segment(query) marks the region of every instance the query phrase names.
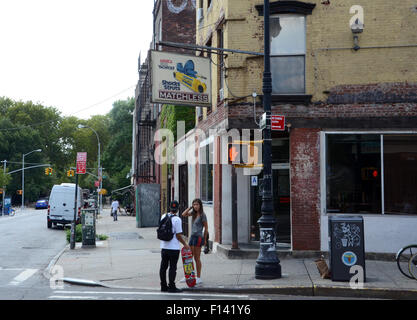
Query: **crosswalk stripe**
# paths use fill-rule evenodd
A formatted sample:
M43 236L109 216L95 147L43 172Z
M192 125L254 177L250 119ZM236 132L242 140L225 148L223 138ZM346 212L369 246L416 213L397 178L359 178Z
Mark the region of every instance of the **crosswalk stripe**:
M164 295L164 292L156 292L136 291L127 291L129 292L123 291L118 292L116 291L68 291L64 290L62 291L54 291L54 294L88 294L111 295ZM191 296L197 296L210 298L211 297L218 297L227 298L225 297L234 298L249 298L249 295L217 294L211 294L199 293L178 293L177 295L184 297ZM172 296L177 294L167 293L167 295Z
M26 269L22 272L12 280L9 284L10 285L18 285L25 281L35 274L38 270L39 269Z
M99 297L93 296L60 296L56 295L58 296L49 296L48 299L76 299L87 300L87 299L91 300L95 300L99 299Z

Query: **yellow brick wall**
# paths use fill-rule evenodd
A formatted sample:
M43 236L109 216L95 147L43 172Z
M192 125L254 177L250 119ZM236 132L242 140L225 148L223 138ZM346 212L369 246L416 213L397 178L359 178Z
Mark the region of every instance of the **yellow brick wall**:
M306 17L306 94L313 94L313 101L324 101L327 96L324 92L337 85L354 84L364 84L384 82L417 82L417 47L396 48L392 46L417 45L417 2L413 0L392 1L388 0L331 0L329 5L323 0L310 0L305 2L317 4L312 14ZM196 34L197 44L203 44L212 34L212 46L217 46L216 26L224 15L224 48L263 52L263 17L258 15L255 5L263 4L263 1L245 0L213 0L210 9L204 9L204 19L196 24ZM227 71L227 85L230 91L225 88L225 97L230 101L236 96L248 96L255 90L262 95L263 58L229 52L226 59ZM364 31L359 36L359 45L362 49L353 51L353 37L349 25L352 15L349 9L354 5L361 5L364 11ZM213 111L216 107L218 89L217 80L217 66L212 64L213 87ZM212 54L213 62L218 63L218 55ZM204 0L203 8L207 8L207 0ZM364 48L366 47L386 47L384 48ZM334 50L334 48L346 48L342 50ZM253 98L246 98L249 103Z

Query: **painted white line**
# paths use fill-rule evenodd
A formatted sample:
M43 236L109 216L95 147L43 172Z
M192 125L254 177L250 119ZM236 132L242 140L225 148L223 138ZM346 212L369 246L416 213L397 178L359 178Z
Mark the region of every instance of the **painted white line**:
M12 280L9 284L10 285L18 285L20 284L31 277L32 276L39 270L37 269L24 269L26 270L22 272Z
M27 270L23 268L5 268L7 269L0 268L1 271L14 271Z
M100 297L90 296L49 296L48 299L71 299L92 300L98 300L99 298Z
M107 295L105 294L118 295L162 295L177 296L181 296L185 297L188 296L211 297L220 297L241 298L249 298L249 295L236 295L216 294L212 294L190 293L180 293L176 294L165 292L146 292L138 291L132 292L102 291L54 291L54 294L99 294Z

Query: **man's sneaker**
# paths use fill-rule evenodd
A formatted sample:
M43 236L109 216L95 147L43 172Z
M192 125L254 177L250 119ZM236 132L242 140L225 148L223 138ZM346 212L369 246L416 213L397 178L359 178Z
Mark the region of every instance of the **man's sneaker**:
M203 283L201 279L200 278L196 278L196 285L201 285Z
M169 287L168 290L168 292L173 293L181 293L182 291L183 290L176 288L178 287Z
M185 284L186 280L185 278L186 277L182 278L179 282L183 283L184 282Z

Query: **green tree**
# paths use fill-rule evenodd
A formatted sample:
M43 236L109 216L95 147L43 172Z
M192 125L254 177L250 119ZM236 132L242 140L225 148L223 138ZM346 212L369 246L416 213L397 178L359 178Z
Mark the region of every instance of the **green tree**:
M134 109L134 98L128 98L127 100L117 101L113 104L113 109L108 113L109 121L109 128L110 136L103 155L103 166L105 169L106 174L109 178L103 180L103 187L110 190L118 189L127 185L131 182L126 177L131 169L132 149L132 113Z

